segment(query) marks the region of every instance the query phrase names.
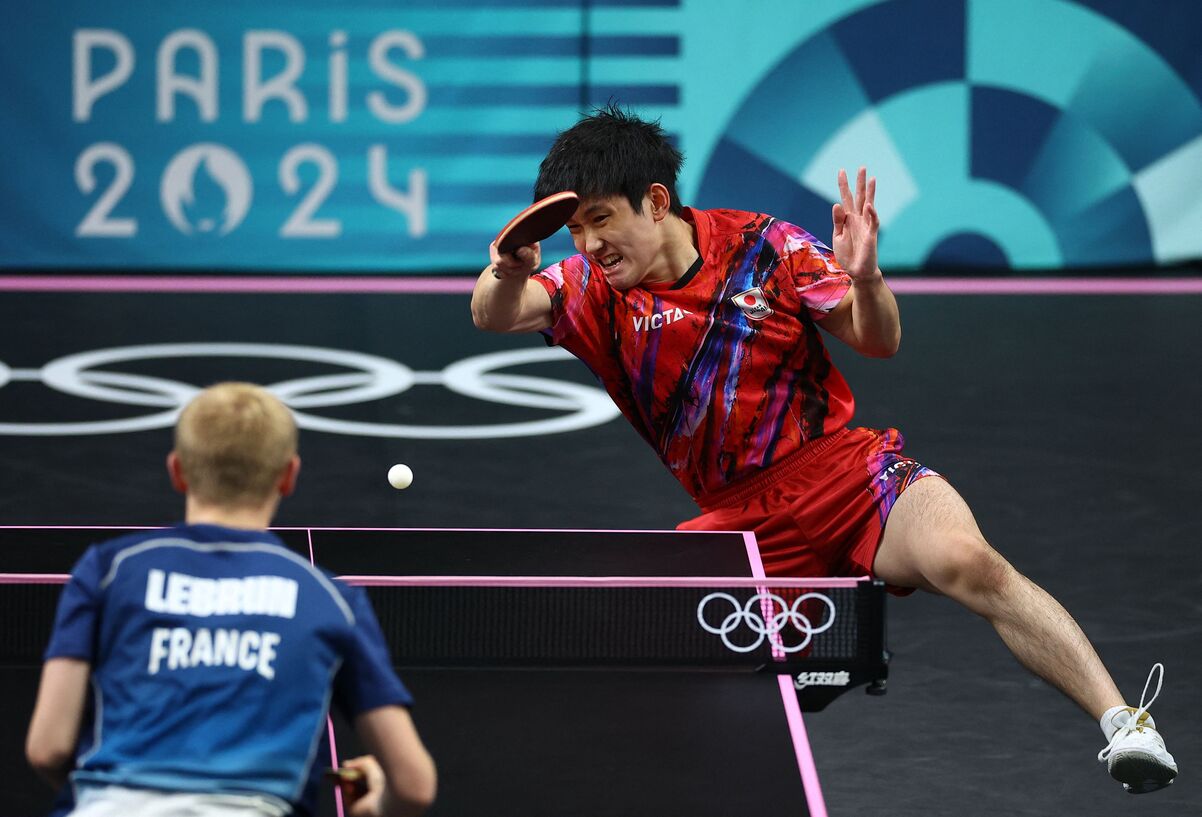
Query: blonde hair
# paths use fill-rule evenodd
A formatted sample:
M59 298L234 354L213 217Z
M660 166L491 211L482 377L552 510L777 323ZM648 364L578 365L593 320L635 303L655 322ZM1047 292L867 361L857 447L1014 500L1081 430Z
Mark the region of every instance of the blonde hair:
M175 428L174 445L190 494L207 503L236 507L257 505L270 498L283 471L297 450L297 427L291 412L281 401L265 389L249 383L223 382L205 389L183 409Z

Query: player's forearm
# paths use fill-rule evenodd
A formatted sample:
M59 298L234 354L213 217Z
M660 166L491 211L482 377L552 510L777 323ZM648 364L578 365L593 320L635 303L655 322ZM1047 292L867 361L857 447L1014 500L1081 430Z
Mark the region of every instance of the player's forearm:
M878 269L875 277L853 282L853 299L851 315L852 329L855 341L852 345L861 354L872 357L891 357L899 349L901 333L899 309L895 298Z
M437 788L436 777L433 762L426 756L410 764L415 767L403 779L397 780L391 779L381 798L381 817L417 817L427 811L434 802Z
M38 774L57 788L64 784L73 766L90 674L90 662L75 658L60 657L49 659L44 666L26 740L26 758Z
M483 270L473 290L471 309L473 320L477 328L498 332L513 331L522 314L522 308L526 290L526 277L509 277L497 278L493 273L491 264Z
M407 709L400 706L384 706L360 714L355 721L357 731L372 755L347 761L348 766L362 769L368 776L369 790L380 794L373 813L378 817L414 817L424 812L434 801L437 790L437 773L435 764L420 738Z

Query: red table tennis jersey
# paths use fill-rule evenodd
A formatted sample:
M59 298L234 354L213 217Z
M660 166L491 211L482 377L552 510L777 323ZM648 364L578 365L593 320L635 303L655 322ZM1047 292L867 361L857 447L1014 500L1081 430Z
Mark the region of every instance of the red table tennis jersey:
M685 209L683 217L694 225L701 263L675 283L646 283L623 292L613 289L584 255L575 255L532 276L550 293L553 325L544 334L588 365L623 413L693 497L702 497L780 460L814 440L847 425L855 406L850 389L831 361L815 322L837 305L850 286L850 278L838 265L831 250L803 229L763 214L729 210Z

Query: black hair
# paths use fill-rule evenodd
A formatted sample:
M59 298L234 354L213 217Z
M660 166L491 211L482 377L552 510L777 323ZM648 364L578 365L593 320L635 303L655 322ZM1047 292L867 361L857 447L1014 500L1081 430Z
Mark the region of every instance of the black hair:
M611 102L602 108L597 108L560 134L541 163L534 191L535 200L566 190L574 191L583 200L621 195L627 199L636 213L641 212L643 198L652 183L661 183L670 193L670 212L679 216L683 209L676 192L676 182L684 157L668 140L658 121L646 121Z

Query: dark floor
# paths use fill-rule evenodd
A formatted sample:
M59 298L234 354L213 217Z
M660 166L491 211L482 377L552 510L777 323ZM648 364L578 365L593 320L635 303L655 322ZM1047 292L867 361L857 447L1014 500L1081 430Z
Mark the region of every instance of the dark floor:
M862 360L837 348L836 357L859 399L858 423L897 426L905 432L910 453L948 476L973 507L984 533L1018 568L1059 598L1077 618L1134 704L1151 664L1166 663L1166 684L1154 711L1183 772L1171 790L1140 798L1126 796L1093 758L1102 745L1099 728L1064 699L1018 667L987 625L943 600L919 595L890 603L891 645L896 653L887 697L849 694L807 721L831 815L1200 815L1202 792L1195 781L1202 751L1199 685L1202 680L1202 439L1195 429L1202 392L1202 300L1196 296L903 296L903 350L891 361ZM419 527L667 528L695 512L691 503L631 430L616 420L586 430L517 439L387 439L312 431L302 433L303 487L281 510L280 525ZM472 329L465 296L91 295L6 293L0 300L0 362L18 372L0 391L0 432L6 423L75 422L151 414L162 410L59 395L23 375L65 355L137 344L235 341L328 347L386 356L427 372L488 351L542 347L539 338L498 338ZM172 521L183 511L160 470L171 438L164 429L105 436L31 436L0 435L0 524L157 524ZM564 411L501 406L420 384L405 395L360 405L311 409L322 416L397 424L490 424L560 416ZM208 358L114 363L97 369L203 383L230 377L275 382L343 371L324 364ZM521 366L510 372L591 382L578 363ZM399 494L385 483L386 468L398 460L414 467L415 485ZM113 377L84 377L111 386Z

